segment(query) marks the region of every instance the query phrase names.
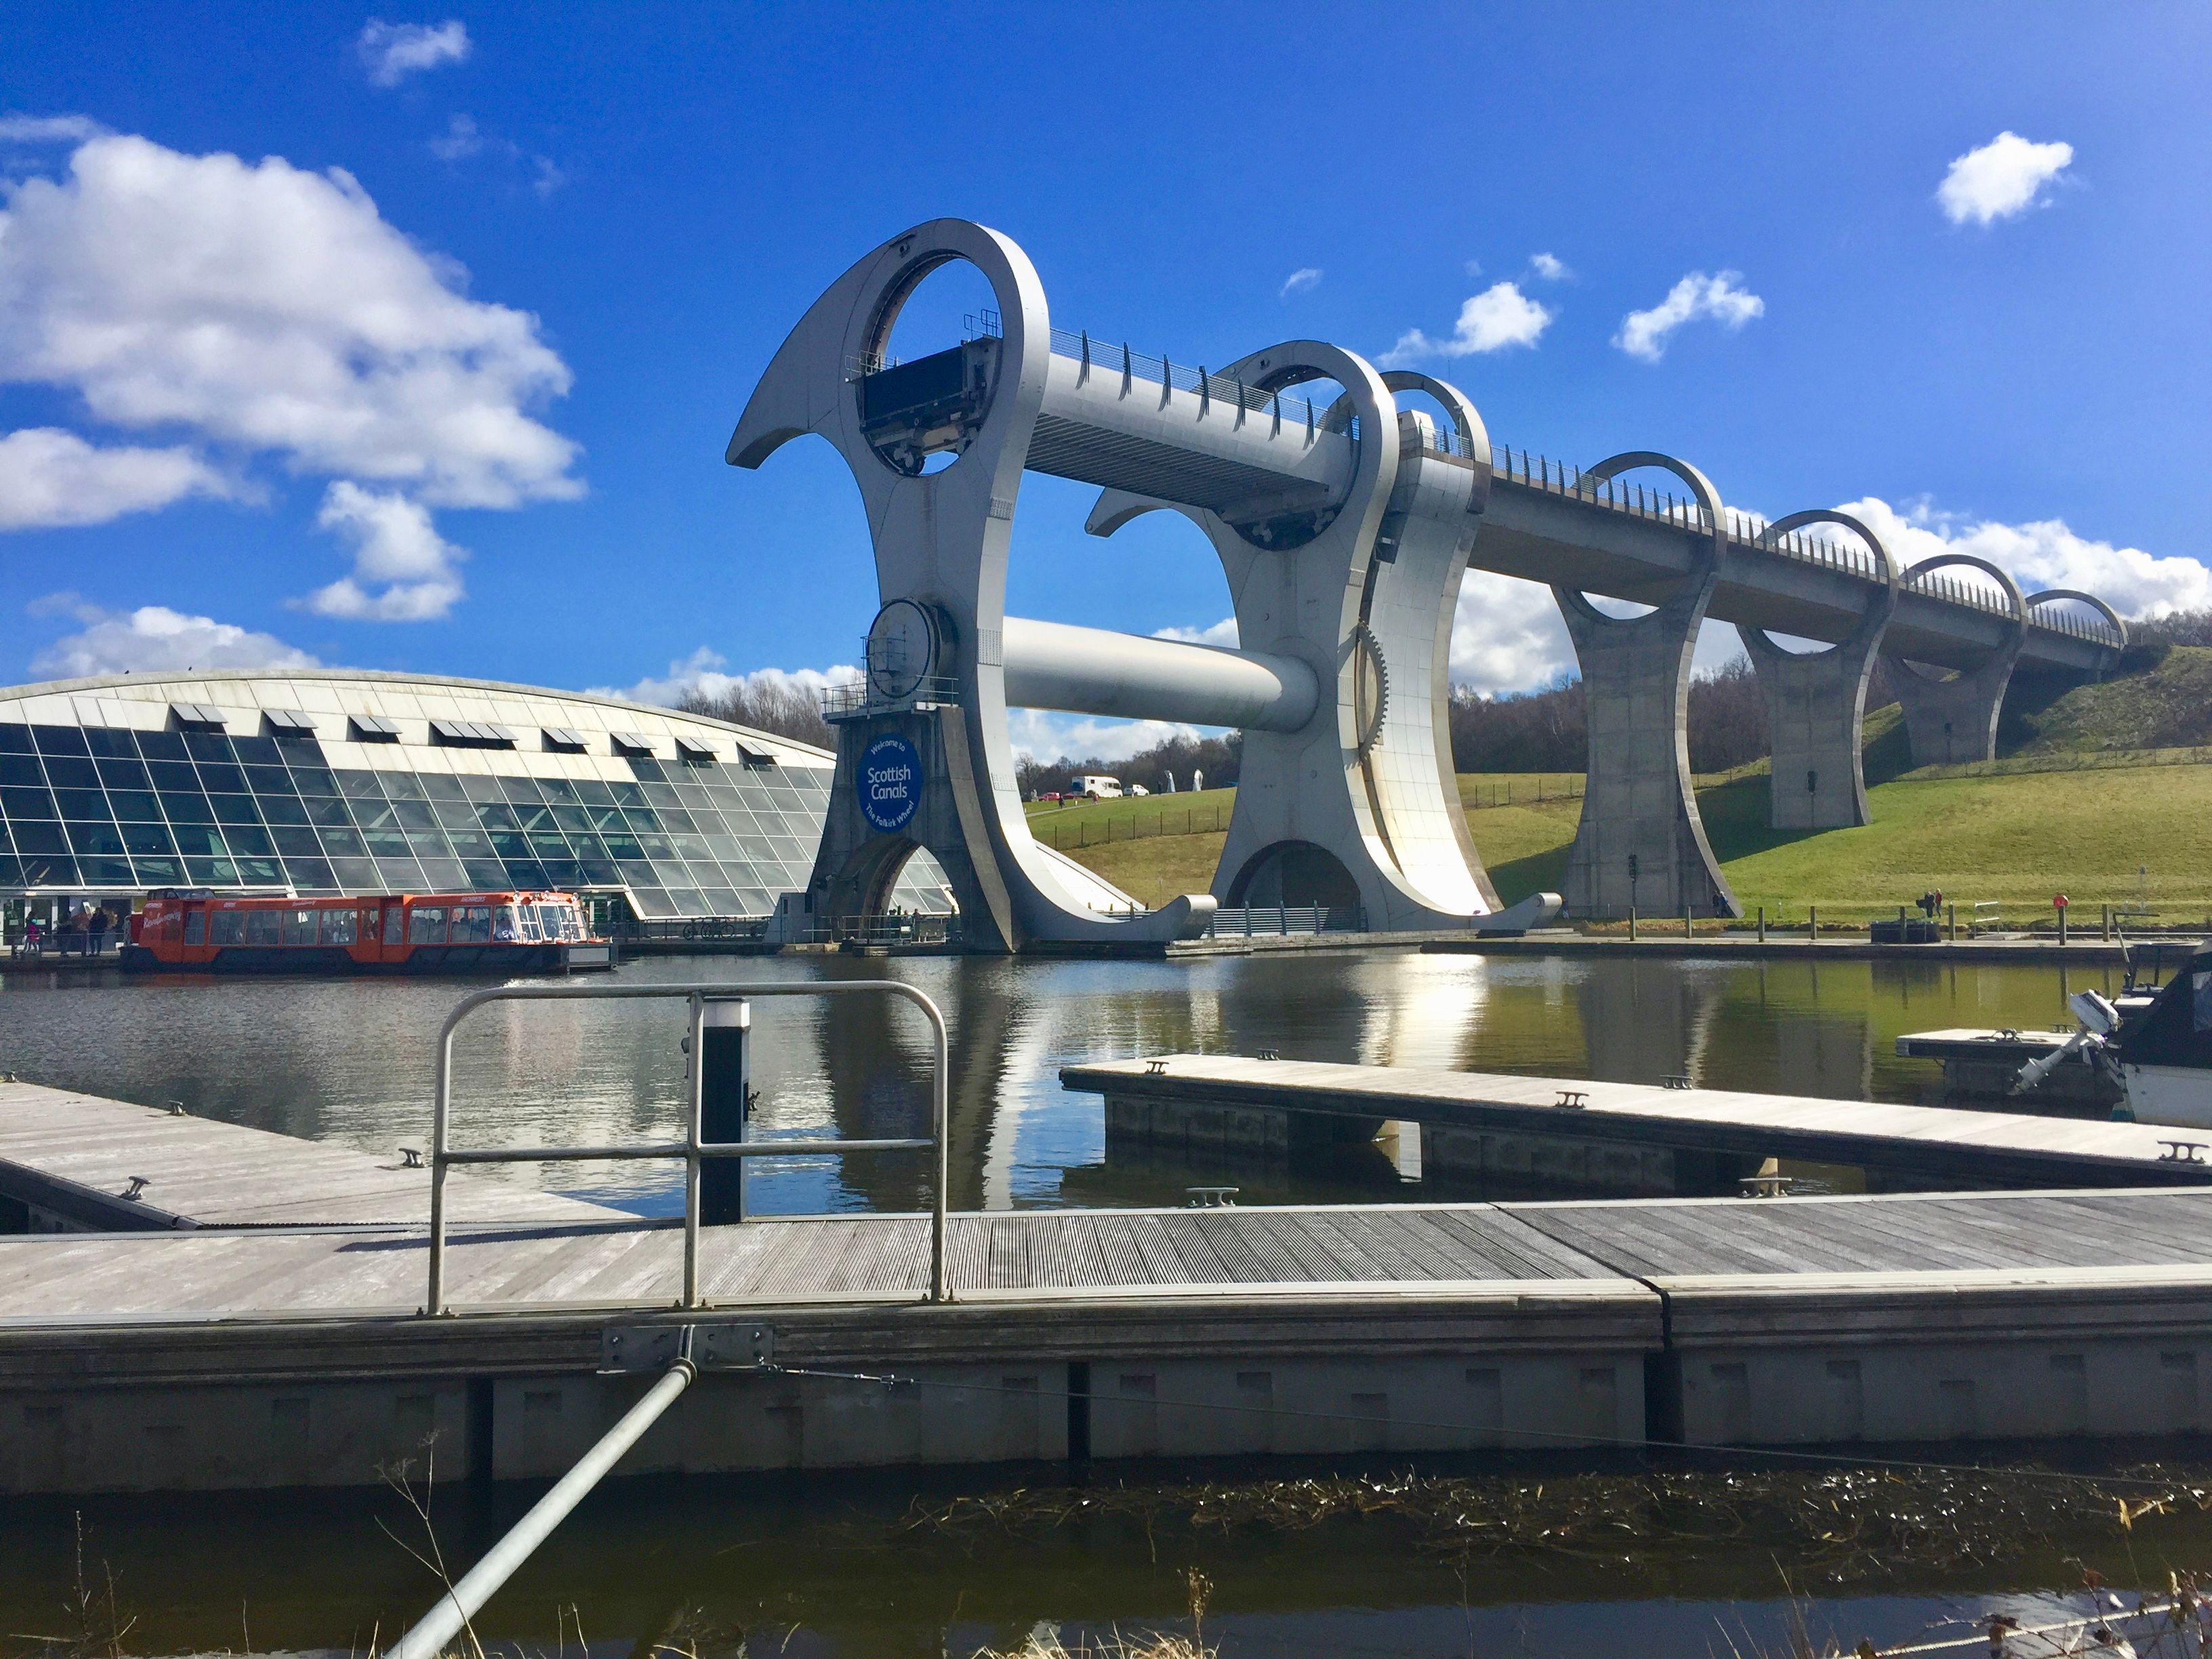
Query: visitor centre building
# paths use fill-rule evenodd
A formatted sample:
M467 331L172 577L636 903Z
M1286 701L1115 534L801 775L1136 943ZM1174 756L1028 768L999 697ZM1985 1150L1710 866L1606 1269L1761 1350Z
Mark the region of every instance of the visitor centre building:
M766 919L781 894L807 886L833 775L834 757L812 746L702 716L580 693L392 673L296 670L135 675L57 682L0 690L0 899L137 899L157 887L300 895L561 889L624 900L636 919ZM945 893L924 854L909 865L896 898L908 910L946 911Z

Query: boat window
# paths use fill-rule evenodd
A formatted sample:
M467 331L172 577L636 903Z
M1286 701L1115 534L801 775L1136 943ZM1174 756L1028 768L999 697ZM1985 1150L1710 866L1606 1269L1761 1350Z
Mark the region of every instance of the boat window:
M280 942L282 936L279 913L275 910L258 908L240 913L244 919L244 942L248 945L275 945Z
M477 944L489 942L491 937L491 910L488 906L466 906L453 908L450 935L452 942Z
M243 936L243 915L240 912L229 910L212 913L209 917L208 939L211 945L234 945L241 942Z
M544 934L538 921L538 906L525 904L518 907L518 912L520 937L524 941L537 942L543 940Z
M495 911L493 921L493 938L495 942L515 942L521 937L516 907L510 905L501 905Z
M398 945L403 942L403 908L396 903L385 908L383 924L383 943L388 945Z
M320 917L322 942L326 945L349 945L356 941L356 914L351 908L322 910Z
M408 943L412 944L445 943L447 936L447 919L445 907L415 907L409 911Z
M574 912L571 907L560 904L544 904L538 907L538 914L544 936L549 940L574 940L582 937L576 925Z
M198 945L204 943L205 933L205 913L198 910L186 912L184 922L184 944L190 945Z
M312 945L317 942L317 912L312 908L283 910L280 913L282 919L282 942L288 945Z

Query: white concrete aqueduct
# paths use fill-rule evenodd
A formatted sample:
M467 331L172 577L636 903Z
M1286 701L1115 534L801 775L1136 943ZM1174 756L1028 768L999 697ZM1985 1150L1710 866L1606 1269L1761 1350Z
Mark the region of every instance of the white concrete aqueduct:
M1578 470L1495 449L1472 401L1439 379L1376 368L1337 345L1289 340L1210 372L1052 326L1036 271L1012 240L974 222L938 219L891 239L856 264L809 309L762 375L726 450L731 465L756 468L786 441L811 432L837 446L859 483L873 540L882 607L867 640L867 680L830 711L839 727L839 773L809 891L787 901L778 926L830 928L880 912L901 866L921 847L945 869L971 949L1152 944L1201 931L1216 904L1358 906L1370 930L1518 928L1557 906L1541 897L1504 911L1458 808L1447 725L1449 638L1468 564L1552 586L1576 647L1588 695L1588 784L1563 896L1574 915L1740 912L1704 835L1691 785L1685 717L1693 647L1706 617L1737 624L1768 696L1773 743L1772 822L1779 828L1833 828L1866 822L1859 738L1875 653L1893 663L1916 763L1986 758L2015 672L2094 678L2115 665L2126 631L2102 600L2068 590L2026 594L1996 568L1954 554L1899 571L1872 529L1840 512L1811 511L1765 525L1729 510L1705 475L1674 457L1632 451ZM1010 706L1241 727L1242 778L1213 890L1149 911L1030 835L1007 733ZM1185 513L1210 539L1229 579L1241 647L1215 648L1005 615L1009 533L1025 469L1099 486L1087 529L1103 537L1147 510ZM922 278L956 259L978 267L997 295L999 329L916 362L886 361L894 322ZM902 818L862 810L870 750L896 758ZM1996 591L1944 579L1936 566L1972 563ZM1633 618L1608 615L1587 593L1650 606ZM1800 653L1775 644L1773 633L1832 646ZM1328 402L1288 395L1319 381ZM1632 477L1668 473L1667 493ZM1808 537L1818 524L1852 539Z

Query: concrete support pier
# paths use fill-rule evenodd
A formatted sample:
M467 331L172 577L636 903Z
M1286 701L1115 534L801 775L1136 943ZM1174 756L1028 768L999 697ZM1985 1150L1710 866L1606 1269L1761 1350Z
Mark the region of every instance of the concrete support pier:
M1855 632L1824 652L1801 653L1784 650L1761 628L1740 623L1738 631L1767 698L1771 756L1770 821L1773 828L1820 830L1864 826L1869 820L1862 759L1865 699L1875 655L1897 604L1899 583L1894 562L1877 536L1860 520L1839 511L1816 509L1790 515L1767 527L1770 540L1816 521L1839 525L1860 537L1875 556L1884 580Z
M1916 579L1940 566L1966 563L1987 574L2002 587L2010 604L2014 623L2007 641L1981 665L1939 680L1899 654L1885 652L1882 658L1904 714L1914 765L1957 764L1995 758L1996 728L2004 696L2027 635L2027 606L2018 584L1998 567L1969 554L1942 554L1919 562L1904 574L1903 586L1914 586Z
M1574 588L1553 587L1581 665L1587 701L1589 781L1565 883L1566 908L1577 919L1619 918L1635 909L1649 914L1737 916L1742 909L1720 871L1698 814L1687 754L1686 708L1693 648L1717 580L1726 527L1718 493L1699 471L1682 461L1653 453L1633 452L1610 458L1582 475L1597 483L1639 467L1664 468L1688 484L1710 528L1699 561L1651 612L1632 620L1607 617Z

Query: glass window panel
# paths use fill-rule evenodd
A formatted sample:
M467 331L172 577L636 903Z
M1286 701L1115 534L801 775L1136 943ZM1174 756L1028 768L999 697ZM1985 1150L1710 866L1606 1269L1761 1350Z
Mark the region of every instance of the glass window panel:
M577 801L587 806L606 805L613 804L614 798L612 791L605 782L597 780L573 780L573 786Z
M245 933L244 915L238 911L219 909L208 912L207 930L207 943L216 945L238 944L242 941Z
M773 912L775 901L765 889L738 889L738 900L744 914L751 915L761 915Z
M0 753L21 753L32 751L33 746L29 726L22 723L6 722L0 724Z
M507 860L525 860L531 856L526 837L519 830L489 831L489 837L497 855Z
M358 910L352 907L325 907L321 911L319 920L321 942L326 945L349 945L356 942ZM325 864L321 871L327 880L333 874Z
M726 859L720 861L728 878L736 885L741 887L760 884L766 879L756 872L754 865L747 860Z
M182 734L186 751L194 761L203 761L213 763L231 763L235 757L229 738L224 732L188 732Z
M66 824L69 840L81 860L88 854L120 855L125 851L120 832L113 823L73 823Z
M274 740L282 758L292 767L322 767L324 759L319 739L306 733L283 733L276 736Z
M149 763L149 770L156 788L162 791L173 790L190 793L202 793L198 771L188 763L179 762L154 761Z
M389 890L394 891L422 891L427 887L419 866L413 859L380 857L375 861L377 871Z
M54 792L63 817L66 819L105 819L112 816L105 793L96 789L91 790L61 788Z
M282 757L275 738L267 736L245 735L231 738L237 757L240 762L251 764L269 765L281 765Z
M244 770L240 767L206 762L198 767L199 778L203 787L210 794L229 793L242 794L247 791Z
M513 807L519 827L527 830L546 831L554 829L554 821L550 809L543 805L516 805Z
M434 815L439 823L449 831L474 830L480 826L477 808L465 800L440 800L432 803Z
M117 789L109 791L109 805L117 818L149 822L157 821L162 817L157 799L151 791Z
M412 850L408 844L404 832L393 829L364 830L363 837L370 854L380 860L387 859L407 860L412 858Z
M43 788L0 788L0 810L11 818L49 819L59 817L58 811L52 793Z
M257 825L262 821L251 796L216 794L209 797L211 806L218 823Z
M313 907L291 907L278 913L282 919L282 942L288 945L311 945L316 944L318 913Z
M631 900L642 917L648 918L666 918L677 915L665 892L654 888L635 888L630 894Z
M741 844L736 836L728 835L708 835L705 838L709 852L719 860L726 861L743 858L744 854Z
M77 872L75 860L65 854L35 854L19 848L24 884L30 886L73 886L77 884Z
M362 836L349 827L323 825L319 830L325 853L335 857L365 857L367 853L366 844Z
M620 861L618 867L624 884L634 887L657 887L661 884L659 877L650 864L641 861Z
M638 836L638 841L646 859L655 861L670 860L677 857L673 846L665 836L648 835Z
M420 800L425 799L425 792L418 776L415 774L404 772L385 772L380 775L386 794L394 799Z
M407 942L411 945L447 943L447 913L444 907L416 905L409 908L407 918Z
M335 771L340 793L349 799L375 800L383 799L384 792L375 772L352 769L341 769Z
M532 860L506 860L510 883L518 889L532 890L543 888L550 884L546 873L541 866Z
M286 860L283 863L287 881L297 890L303 893L328 893L341 890L328 862L319 860Z
M221 832L211 826L190 823L177 823L173 820L173 838L179 851L188 856L224 856L228 850Z
M709 914L719 915L735 915L742 914L735 891L726 889L710 889L704 890L703 896Z
M334 798L305 797L301 803L309 822L325 827L351 827L353 820L346 802Z
M131 789L147 790L152 787L150 779L143 764L134 757L125 759L107 758L96 760L94 763L101 781L111 789Z
M680 810L682 803L673 787L664 783L647 782L642 786L647 804L656 809L667 809Z
M264 793L255 797L264 818L270 823L305 824L310 822L305 804L298 796L276 796ZM122 813L121 798L112 795L111 799L116 800L118 815Z
M380 800L360 799L352 803L353 816L359 827L364 830L389 830L398 828L398 817L392 804Z
M299 793L304 795L335 796L340 793L335 774L325 766L295 767L291 772L292 782Z
M437 818L426 801L413 799L398 799L394 801L392 810L399 826L410 830L434 830L437 825Z
M628 826L622 809L609 806L593 806L584 809L590 828L596 831L625 831Z
M690 834L678 834L670 837L678 854L688 860L711 860L713 856L703 837Z
M266 856L275 851L268 831L261 827L226 823L222 833L233 854L247 854Z
M635 776L641 780L658 782L665 776L659 762L648 757L631 757L629 763Z
M563 860L574 856L565 838L553 832L531 833L526 836L532 857L541 860Z
M568 838L574 855L582 859L605 860L611 856L605 843L599 837L590 836L573 836Z
M608 786L617 805L626 808L643 808L647 805L642 788L635 783L626 781L614 781Z
M688 834L696 833L699 825L690 812L680 809L665 809L658 813L662 830Z
M518 821L513 808L502 803L483 803L477 808L479 821L483 828L490 830L511 830L518 828Z
M465 890L472 885L463 863L458 860L425 858L422 862L425 878L430 890L443 892Z
M96 768L89 759L50 755L46 762L47 781L57 788L98 789L100 786Z
M542 804L544 798L536 781L525 777L501 777L498 781L507 799L513 803L534 805Z
M443 834L435 829L404 831L410 851L419 858L450 859L453 854Z
M149 761L183 762L189 758L181 734L165 732L139 732L135 734L139 752Z
M235 866L228 858L188 859L185 860L189 880L195 884L210 886L234 886L240 883Z
M699 915L708 913L703 893L695 889L672 888L668 890L668 898L675 913L681 915Z
M459 779L448 775L434 773L422 775L420 779L426 798L434 802L465 802L467 798Z
M17 755L0 755L0 786L45 787L47 781L44 769L35 757Z
M79 858L78 866L82 880L86 885L105 887L128 887L137 885L129 860L120 857Z
M611 860L586 857L579 861L585 883L595 886L612 886L623 884L621 874Z
M491 840L484 832L473 830L448 830L446 833L447 840L455 854L464 859L489 859L496 856Z
M254 793L295 793L295 787L289 772L282 767L252 765L243 768L250 788Z
M334 857L330 861L341 889L351 892L374 894L385 890L377 867L374 862L365 858Z
M11 826L11 836L14 846L20 854L64 855L69 851L59 823L33 821L14 823Z
M696 782L683 782L675 786L679 803L685 810L711 809L714 804L712 797L704 787Z
M544 864L548 886L566 890L580 885L584 879L581 866L577 861L568 860L548 860Z
M592 828L588 813L582 808L572 805L560 805L550 809L552 824L561 830L568 832L587 832Z
M272 909L253 908L239 912L243 922L243 942L248 945L275 945L282 939L282 925L279 913Z
M155 856L134 856L133 866L138 884L146 886L173 885L181 884L185 878L183 862L174 857Z
M578 799L575 786L569 780L563 778L541 778L535 781L548 801L558 803L573 803Z
M507 878L505 866L497 860L471 858L462 860L469 886L477 890L495 890L507 886Z
M641 807L625 808L624 817L629 828L634 832L653 834L661 830L661 821L659 814L651 809Z
M459 944L489 943L491 937L491 910L488 906L459 906L451 908L449 927L451 941Z
M165 790L159 796L164 816L173 824L191 823L212 823L215 820L214 810L204 794Z
M289 859L296 857L321 858L322 848L315 833L311 828L273 828L269 833L276 851Z
M234 859L241 884L258 886L280 886L285 884L281 866L272 856Z
M466 798L478 803L501 801L505 798L497 780L488 775L467 774L459 778Z
M38 748L47 756L88 756L89 750L80 727L38 725L32 727L33 735Z
M167 828L161 823L125 823L119 828L125 848L132 855L167 855L176 852L175 844Z

